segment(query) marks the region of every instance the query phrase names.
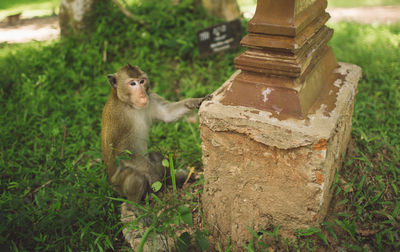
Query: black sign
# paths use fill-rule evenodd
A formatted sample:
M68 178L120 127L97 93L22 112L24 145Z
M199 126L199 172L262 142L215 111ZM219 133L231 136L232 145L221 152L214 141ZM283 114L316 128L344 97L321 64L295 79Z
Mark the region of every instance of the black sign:
M241 36L241 25L240 20L236 20L221 24L208 28L198 31L197 36L199 50L201 56L212 54L222 51L234 48L238 48L240 44Z

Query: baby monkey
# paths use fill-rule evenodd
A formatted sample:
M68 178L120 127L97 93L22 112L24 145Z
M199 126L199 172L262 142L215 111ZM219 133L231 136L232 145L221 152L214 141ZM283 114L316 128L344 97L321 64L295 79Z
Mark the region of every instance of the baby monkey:
M175 102L169 102L150 90L149 80L147 74L137 67L127 64L115 73L107 75L111 87L111 92L103 110L102 117L101 144L103 160L106 166L108 178L118 192L127 199L138 204L151 189L151 185L157 181L162 181L166 173L165 169L162 165L163 156L159 153L154 152L147 154L147 142L149 131L154 120L158 120L166 122L172 122L180 118L195 108L199 108L203 100L207 99L211 96L204 98L190 98ZM132 153L129 160L121 160L117 167L116 159L121 153ZM185 176L182 173L176 177L179 180L178 176Z

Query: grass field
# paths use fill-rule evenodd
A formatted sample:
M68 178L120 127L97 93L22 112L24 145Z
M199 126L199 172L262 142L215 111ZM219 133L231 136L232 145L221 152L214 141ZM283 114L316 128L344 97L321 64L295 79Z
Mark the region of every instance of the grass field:
M233 59L237 51L200 60L196 47L195 31L218 22L192 6L192 1L184 1L176 8L163 1L155 7L151 0L134 9L137 15L146 19L148 26L140 26L121 16L117 9L106 5L100 11L96 30L91 37L46 43L35 42L23 45L0 44L0 175L0 250L25 251L101 251L121 250L127 247L122 238L119 208L120 204L106 179L100 153L100 137L101 111L110 90L105 76L128 62L139 65L148 73L155 86L154 90L170 100L175 100L187 97L201 97L215 90L234 72ZM336 32L330 43L338 59L362 66L363 72L356 99L352 133L353 143L341 173L337 175L333 189L336 206L320 228L300 231L296 240L288 241L279 238L279 232L266 231L262 237L255 237L253 245L248 247L249 251L271 245L283 250L325 250L329 247L337 251L395 251L400 249L400 135L400 29L400 25L367 25L341 23L332 25ZM177 168L195 167L201 171L201 151L198 124L185 119L172 124L157 124L152 128L150 147L172 157ZM156 228L157 232L174 232L175 224L163 219ZM107 61L103 61L104 41L108 41Z

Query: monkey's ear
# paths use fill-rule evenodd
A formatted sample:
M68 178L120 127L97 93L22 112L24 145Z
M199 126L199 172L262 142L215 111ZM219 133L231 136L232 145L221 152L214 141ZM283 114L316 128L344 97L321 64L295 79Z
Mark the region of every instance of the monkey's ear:
M152 81L148 80L148 84L149 82L148 87L149 89L153 89L154 87L154 83Z
M116 79L115 75L111 74L108 74L107 77L110 84L114 89L116 86Z

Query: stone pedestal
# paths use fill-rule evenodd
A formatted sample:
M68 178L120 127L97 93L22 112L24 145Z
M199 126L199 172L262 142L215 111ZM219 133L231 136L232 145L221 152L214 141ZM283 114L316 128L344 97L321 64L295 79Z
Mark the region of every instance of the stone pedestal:
M337 78L333 71L337 66L337 62L332 50L327 44L333 34L333 30L325 26L330 15L324 11L327 5L327 0L258 0L255 15L249 22L247 27L248 33L240 42L248 49L234 59L235 66L242 71L233 81L230 91L220 102L225 105L239 105L272 112L277 117L284 119L289 117L303 119L307 116L313 104L318 100L323 89Z
M305 229L319 224L325 217L331 196L330 190L335 171L341 167L342 156L346 149L351 130L351 122L356 87L361 74L360 67L344 63L338 64L332 50L327 44L334 31L324 25L330 17L326 12L327 0L258 0L255 14L248 24L248 34L240 43L246 47L245 51L235 58L234 62L239 71L219 89L215 92L212 100L204 103L200 108L201 135L203 142L203 158L205 182L202 205L212 236L219 242L230 240L236 251L241 251L240 247L252 238L248 228L257 231L280 225L280 235L291 236L298 229Z
M279 115L280 110L270 111L248 106L226 104L226 97L231 95L232 87L239 76L244 76L240 69L219 89L214 92L213 100L204 102L199 111L200 117L205 183L202 204L208 226L214 239L222 244L229 240L234 244L234 250L239 251L241 246L251 239L251 235L247 227L257 231L280 225L280 234L287 236L293 235L296 229L301 229L317 226L325 217L331 196L330 188L336 170L340 168L350 135L354 100L357 85L362 70L357 66L340 62L338 67L333 72L335 79L324 84L315 102L307 109L308 113L301 116L282 119ZM264 98L268 100L268 91Z
M121 222L124 226L122 232L125 239L129 244L134 251L136 251L139 249L142 238L144 234L149 227L144 225L141 220L139 223L135 223L137 217L135 216L139 213L135 213L128 204L125 202L121 204ZM154 237L150 234L143 246L142 251L145 252L162 252L169 251L173 248L166 245L174 246L174 241L172 237L162 236L158 234Z

